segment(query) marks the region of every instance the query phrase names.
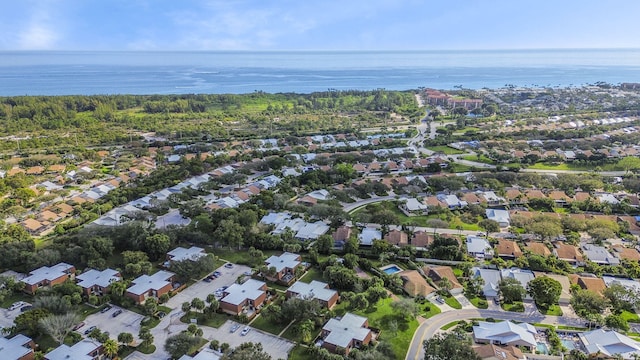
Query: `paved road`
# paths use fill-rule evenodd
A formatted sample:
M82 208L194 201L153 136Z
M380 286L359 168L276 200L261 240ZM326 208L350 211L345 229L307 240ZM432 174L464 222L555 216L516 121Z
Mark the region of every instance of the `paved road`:
M424 359L423 347L422 345L423 341L432 337L438 332L441 327L454 321L471 319L476 318L491 318L505 320L512 320L533 323L538 323L580 326L582 323L580 319L563 316L544 316L537 312L527 313L519 313L491 310L469 309L465 309L441 313L429 319L420 325L414 334L409 350L405 360L420 360Z

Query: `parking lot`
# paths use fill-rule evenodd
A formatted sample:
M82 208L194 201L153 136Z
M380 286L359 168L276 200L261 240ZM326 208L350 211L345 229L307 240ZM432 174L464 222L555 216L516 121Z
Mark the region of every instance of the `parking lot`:
M90 327L95 326L102 331L109 332L111 338L116 339L119 333L128 332L134 335L136 339L140 329L140 323L144 316L128 310L122 309L122 313L116 317L112 316L115 311L121 308L114 306L110 310L104 313L99 312L88 316L85 320L85 325L77 330L80 334L84 334L84 331Z
M226 268L223 266L217 269L222 275L219 277L214 279L210 282L200 280L185 289L173 297L167 302L167 307L180 309L182 302L191 302L192 299L196 297L205 300L209 294L214 293L216 289L233 284L239 276L246 272L252 270L248 267L243 265L238 265L234 264L232 268Z
M20 308L24 306L31 305L31 304L25 302L23 305L13 310L4 309L0 309L0 314L2 314L2 316L0 316L0 328L8 328L13 326L14 324L14 320L17 316L21 314Z
M241 325L235 332L229 332L233 325L238 324L232 321L228 321L217 329L209 328L203 328L205 331L205 337L210 340L216 339L221 343L229 343L232 348L240 345L245 342L261 343L264 350L270 354L273 359L284 359L288 358L288 352L293 348L294 344L290 341L262 331L252 328L246 335L242 336L241 333L245 325Z

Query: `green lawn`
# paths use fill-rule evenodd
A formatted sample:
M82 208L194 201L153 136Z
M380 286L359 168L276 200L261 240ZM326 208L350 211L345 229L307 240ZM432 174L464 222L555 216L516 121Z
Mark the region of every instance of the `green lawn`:
M308 353L307 349L309 348L298 345L293 348L290 352L288 358L290 360L315 360L315 358L311 356L312 355Z
M321 270L315 267L312 267L308 269L306 274L299 280L306 283L309 283L314 280L320 281L322 282L326 282L323 277Z
M562 163L558 164L546 163L537 163L533 165L527 167L531 169L550 170L567 170L590 171L594 171L596 167L584 165L579 165L571 163ZM620 170L616 164L604 164L598 167L604 171L613 171Z
M459 278L463 277L463 271L461 269L457 268L453 268L453 272L455 276L459 279Z
M374 305L363 311L357 311L356 314L367 317L371 327L381 329L380 340L388 342L393 349L397 359L404 359L414 333L418 326L418 321L414 318L406 320L394 313L391 307L392 298L381 299L381 300ZM398 332L392 333L389 329L389 323L396 320L398 327Z
M0 303L0 307L5 309L11 306L13 303L21 301L27 302L31 303L33 301L33 297L30 296L20 291L16 291L18 292L14 292L8 296L5 297Z
M462 309L462 306L456 298L452 296L449 296L444 298L446 304L455 309Z
M559 305L552 305L550 308L545 310L545 309L538 308L538 309L542 314L547 315L557 316L561 316L564 314L563 313Z
M624 311L619 315L628 322L636 323L640 322L640 318L638 315L638 314L627 311Z
M487 309L488 307L488 303L485 297L474 297L474 298L470 298L469 300L476 308L483 309Z
M151 344L148 346L143 346L141 345L137 347L137 350L144 354L150 354L154 353L156 349L155 345Z
M477 155L468 155L460 157L464 160L482 163L489 164L495 164L495 162L491 159L484 155L480 155L479 159Z
M461 322L465 321L463 320L457 320L459 321L454 321L445 325L442 328L441 326L441 330L447 330L457 325Z
M504 303L501 305L504 310L514 312L524 312L524 306L522 302L515 302L511 304Z
M250 325L258 329L277 335L284 330L287 324L283 324L274 322L268 320L262 316L258 315L253 321Z
M197 318L197 325L210 326L208 327L218 328L228 320L234 319L230 315L221 313L215 313L212 318L206 318L203 314L197 313L193 313L183 315L179 320L184 323L190 323L191 318Z
M432 146L426 148L431 151L443 153L447 155L459 154L463 154L464 152L453 148L448 146Z
M295 342L301 344L302 340L300 336L296 331L296 325L294 322L282 335L282 337ZM311 339L316 339L318 335L319 335L321 331L321 326L317 326L313 331Z
M421 306L421 311L420 315L425 318L429 318L441 313L441 311L439 307L434 304L432 304L428 302L426 302L424 306ZM429 309L428 311L425 309Z

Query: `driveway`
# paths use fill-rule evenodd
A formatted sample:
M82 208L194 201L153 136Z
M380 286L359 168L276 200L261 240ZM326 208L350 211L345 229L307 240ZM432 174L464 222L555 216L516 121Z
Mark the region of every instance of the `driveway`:
M234 283L240 275L252 269L247 266L234 264L232 268L228 269L223 266L217 269L222 275L210 282L207 282L200 280L178 293L167 302L166 306L176 309L180 309L183 302L191 302L192 299L196 297L206 301L207 296L215 292L215 290L223 286L228 286Z
M244 325L239 328L236 332L231 333L230 328L236 323L232 321L228 321L218 329L205 328L205 337L210 340L216 339L221 343L229 343L231 347L235 347L245 342L261 343L264 350L270 354L273 359L287 359L289 351L293 348L294 344L288 340L260 330L253 328L244 336L240 335Z
M109 332L111 338L116 339L118 335L123 332L127 332L133 334L135 339L136 339L140 329L140 323L144 316L132 311L113 306L110 310L105 313L97 313L89 315L84 321L85 325L77 330L79 333L83 334L85 330L92 326L96 326L99 330ZM116 317L111 316L117 309L121 309L122 313Z
M476 309L476 307L472 304L470 302L464 295L465 294L460 293L455 295L454 296L462 306L463 309Z

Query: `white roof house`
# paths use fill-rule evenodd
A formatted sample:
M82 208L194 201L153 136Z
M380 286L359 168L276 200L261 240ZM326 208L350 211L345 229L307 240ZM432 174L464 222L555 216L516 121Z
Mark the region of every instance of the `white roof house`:
M505 199L496 195L494 191L485 191L480 193L481 196L489 203L500 203L504 201Z
M466 236L466 242L467 250L468 254L477 258L489 258L493 256L493 249L489 243L486 238L470 235Z
M608 276L603 276L602 278L606 285L608 287L612 285L617 284L622 286L630 290L633 290L640 293L640 282L639 282L635 280L624 278L620 278Z
M422 203L415 198L409 198L405 201L404 205L407 210L407 211L411 212L418 211L426 211L428 210L428 206Z
M92 269L75 277L78 281L78 285L84 288L91 288L95 286L99 286L103 288L108 287L111 283L116 282L121 280L122 278L121 274L116 270L111 269L107 269L100 271Z
M616 257L615 257L610 253L603 247L591 244L584 244L582 248L584 255L591 261L599 264L610 265L620 265L620 260Z
M614 205L619 204L620 202L614 195L607 193L603 193L605 194L600 194L597 196L599 201L602 203L608 203Z
M534 275L533 271L516 268L511 268L509 269L504 269L500 270L502 279L511 278L518 280L522 286L526 289L528 282L534 279ZM530 295L527 293L525 296L526 299L531 299Z
M306 195L318 200L326 200L328 199L330 194L329 193L328 191L324 189L319 189L321 190L316 190L311 192Z
M590 332L579 333L579 337L586 350L587 354L594 354L599 353L609 357L617 354L621 355L623 359L633 359L633 355L640 355L640 343L626 336L614 331L606 331L602 329L598 329Z
M306 223L303 227L299 229L295 236L297 239L306 240L311 240L316 239L322 235L328 232L330 228L330 226L321 221L319 221L312 223Z
M173 261L196 260L202 257L207 255L204 249L196 246L193 246L189 248L178 247L168 252L167 255L169 260Z
M371 228L367 227L362 230L358 236L358 241L359 239L360 244L370 246L372 245L374 240L381 240L382 238L382 233L378 230L374 228Z
M28 276L21 280L23 282L30 285L36 285L44 281L50 281L55 280L61 277L68 275L70 270L74 268L72 265L65 263L59 263L51 267L43 266L30 272Z
M272 212L262 217L260 221L260 223L268 225L276 225L280 224L286 220L291 218L291 214L285 212L281 212L277 213Z
M347 348L353 339L363 342L370 333L370 329L364 326L367 322L367 318L349 313L347 313L339 319L334 318L330 319L323 327L323 331L329 332L327 336L325 337L324 342L343 348Z
M178 360L218 360L220 359L220 355L216 354L213 350L206 348L204 348L197 354L193 356L186 355L186 354L179 358Z
M28 354L33 353L33 349L30 347L31 339L21 334L18 334L10 339L3 337L0 338L0 358L4 360L19 360Z
M151 275L143 275L137 278L132 281L133 285L128 288L127 291L133 294L137 295L141 295L146 293L152 290L158 290L171 283L169 280L176 274L170 272L161 270Z
M472 273L474 277L480 277L483 279L484 283L482 290L484 296L489 297L494 297L498 296L499 288L499 284L501 280L501 275L500 271L496 270L479 268L472 268Z
M338 293L336 291L328 288L328 284L318 281L314 280L310 283L306 283L298 281L288 288L288 292L289 291L296 294L301 297L307 298L311 298L321 300L327 302Z
M497 221L501 228L502 227L506 227L510 226L510 216L508 211L500 209L486 209L485 211L486 213L487 219Z
M301 264L300 257L300 255L287 252L285 252L278 256L273 255L266 259L265 263L267 267L275 267L277 272L284 270L285 268L294 269Z
M265 283L256 279L250 279L242 284L235 283L228 287L224 292L226 294L220 301L235 305L239 305L243 303L246 299L255 300L265 293L265 290L261 290Z
M45 360L67 360L71 359L76 360L94 360L99 354L99 349L103 346L99 342L88 339L83 339L83 340L71 346L64 344L58 347L45 355Z
M485 342L502 345L523 346L530 348L534 348L537 344L535 336L538 333L534 326L526 323L516 324L510 321L496 322L489 322L479 321L477 326L473 326L474 339L478 342Z
M461 200L455 195L452 195L440 194L436 196L438 200L445 204L450 208L460 208L465 207L469 204L465 201Z

